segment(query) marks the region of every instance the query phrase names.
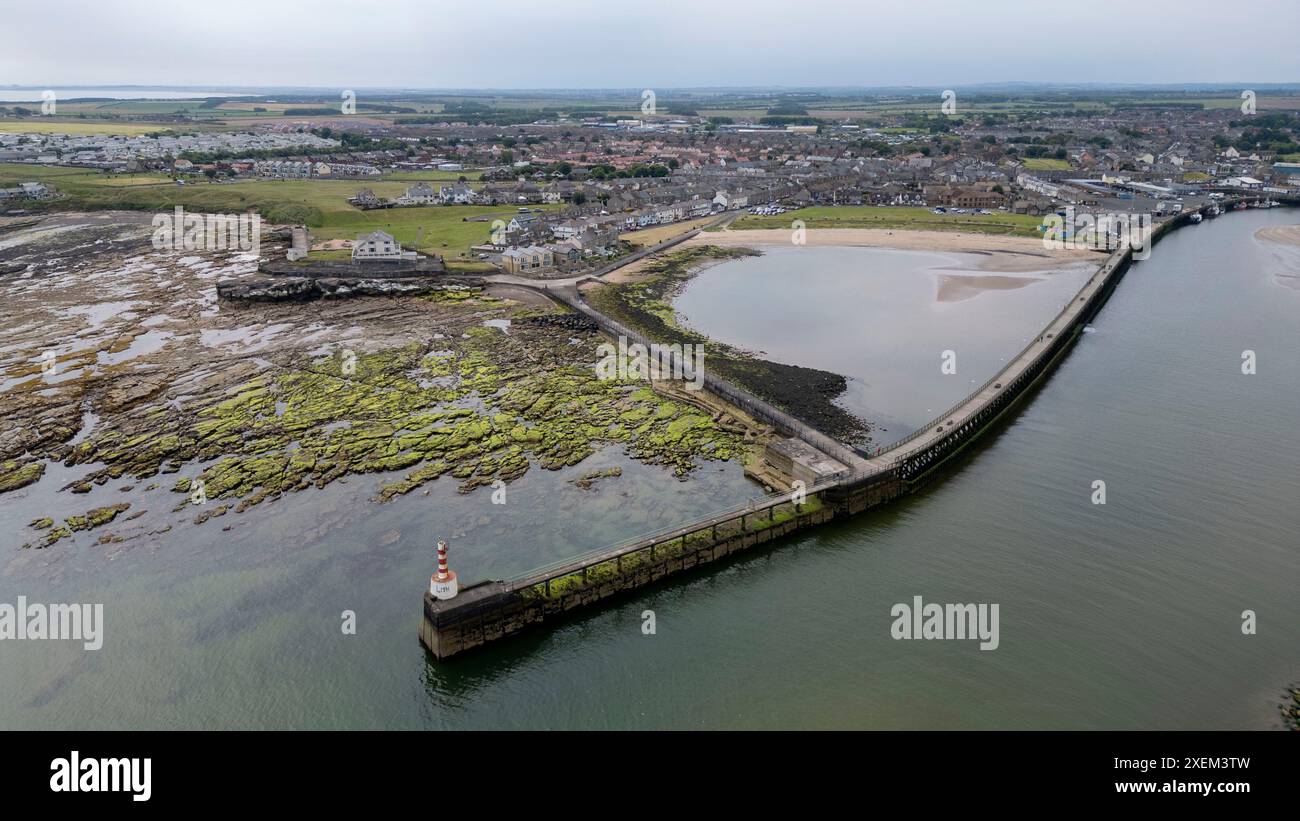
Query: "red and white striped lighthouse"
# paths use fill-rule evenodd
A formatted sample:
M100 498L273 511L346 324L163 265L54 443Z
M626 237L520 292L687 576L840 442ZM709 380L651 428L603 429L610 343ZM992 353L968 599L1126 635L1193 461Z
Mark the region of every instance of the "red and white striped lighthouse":
M437 572L431 576L430 593L437 599L444 600L453 598L458 593L458 584L456 574L449 570L447 558L448 546L446 540L439 540L437 544L438 566Z

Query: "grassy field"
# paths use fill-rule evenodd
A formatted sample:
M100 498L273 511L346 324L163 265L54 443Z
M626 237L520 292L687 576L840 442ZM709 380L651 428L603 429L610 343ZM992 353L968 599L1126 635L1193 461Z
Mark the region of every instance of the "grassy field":
M454 182L463 176L471 183L477 182L482 170L476 169L466 169L461 171L451 171L429 170L387 172L382 175L382 179L387 180L415 182L419 181Z
M1060 159L1039 157L1037 158L1023 158L1022 162L1025 168L1029 170L1067 170L1071 167L1068 161Z
M43 117L39 119L34 118L0 121L0 133L59 133L77 136L86 135L114 135L131 136L168 131L170 126L159 124L135 123L89 120L75 118Z
M988 215L960 214L934 214L927 208L880 206L862 206L858 207L813 207L794 210L778 216L745 215L731 224L731 229L789 229L793 220L803 220L808 229L825 228L873 228L903 230L946 230L1039 237L1040 217L995 212Z
M70 179L93 176L100 176L99 172L82 168L33 165L20 163L0 163L0 179L7 180L32 180L49 181L62 179L66 181Z
M510 209L482 206L434 206L426 207L361 211L354 209L331 211L322 225L311 227L314 239L354 239L360 234L375 230L382 230L391 234L405 246L429 253L438 253L450 259L470 259L469 247L490 240L491 221L465 221L468 217L489 216L509 220Z
M0 188L26 181L43 181L64 195L47 206L67 210L117 209L162 212L177 206L210 213L238 213L254 207L269 223L307 223L314 239L354 239L360 234L375 230L388 231L406 246L423 252L443 254L450 260L470 260L469 246L488 241L492 222L467 222L466 218L484 216L508 220L518 209L507 206L436 206L360 211L345 201L363 187L369 187L381 196L393 197L403 194L409 183L396 181L369 183L337 180L263 180L229 183L195 182L178 187L164 174L111 175L84 169L6 164L0 164ZM560 206L548 205L533 208L549 211Z

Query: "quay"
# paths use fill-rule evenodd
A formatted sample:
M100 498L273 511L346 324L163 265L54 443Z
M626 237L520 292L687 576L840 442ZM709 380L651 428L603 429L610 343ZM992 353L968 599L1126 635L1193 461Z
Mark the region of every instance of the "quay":
M878 452L849 448L733 385L705 374L705 388L767 424L816 448L842 464L844 469L796 493L776 493L669 530L648 534L565 561L541 567L513 580L482 581L464 587L453 598L436 598L426 588L419 636L426 649L439 660L559 619L574 611L656 583L660 580L843 517L855 515L905 496L935 477L937 470L997 424L1053 370L1116 288L1132 262L1132 249L1126 246L1112 253L1062 310L1003 369L961 401L907 437ZM648 345L648 340L588 306L573 282L540 289L595 321L603 331ZM1189 223L1207 207L1183 213L1156 226L1148 242L1153 244L1170 231Z

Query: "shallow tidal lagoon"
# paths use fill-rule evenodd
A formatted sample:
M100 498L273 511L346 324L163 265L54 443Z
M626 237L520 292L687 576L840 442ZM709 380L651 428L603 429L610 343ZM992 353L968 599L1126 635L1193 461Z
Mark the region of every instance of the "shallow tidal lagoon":
M762 246L763 255L724 261L699 273L673 303L688 325L711 338L777 361L831 371L849 377L848 388L838 402L874 427L873 445L887 445L929 421L993 375L1062 308L1104 259L1054 266L1045 260L1043 270L998 273L980 269L987 256L968 253L934 253L858 247ZM942 370L945 352L951 352L952 372Z

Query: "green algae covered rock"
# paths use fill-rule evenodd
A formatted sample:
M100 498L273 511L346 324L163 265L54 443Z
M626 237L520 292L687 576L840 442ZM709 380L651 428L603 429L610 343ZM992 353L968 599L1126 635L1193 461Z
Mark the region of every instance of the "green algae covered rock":
M45 462L33 461L22 463L15 461L6 461L0 464L0 493L20 488L31 484L37 481L43 476L45 469Z
M306 355L223 384L187 403L184 413L158 413L156 407L144 406L131 425L108 425L63 455L67 465L103 463L96 473L77 481L88 485L121 476L144 477L180 471L170 490L188 495L201 483L206 500L229 500L234 512L309 486L321 487L346 476L407 471L403 478L384 480L376 498L385 502L449 473L459 481L461 492L520 477L534 466L553 470L578 464L605 445L622 445L630 457L665 466L676 476L685 476L702 461L742 457L746 449L744 429L721 427L694 406L662 397L643 381L625 382L599 379L595 367L600 338L589 330L519 322L507 332L481 325L483 317L503 313L476 300L453 309L465 313L461 330L394 348L329 355ZM38 472L41 468L5 463L5 473Z

